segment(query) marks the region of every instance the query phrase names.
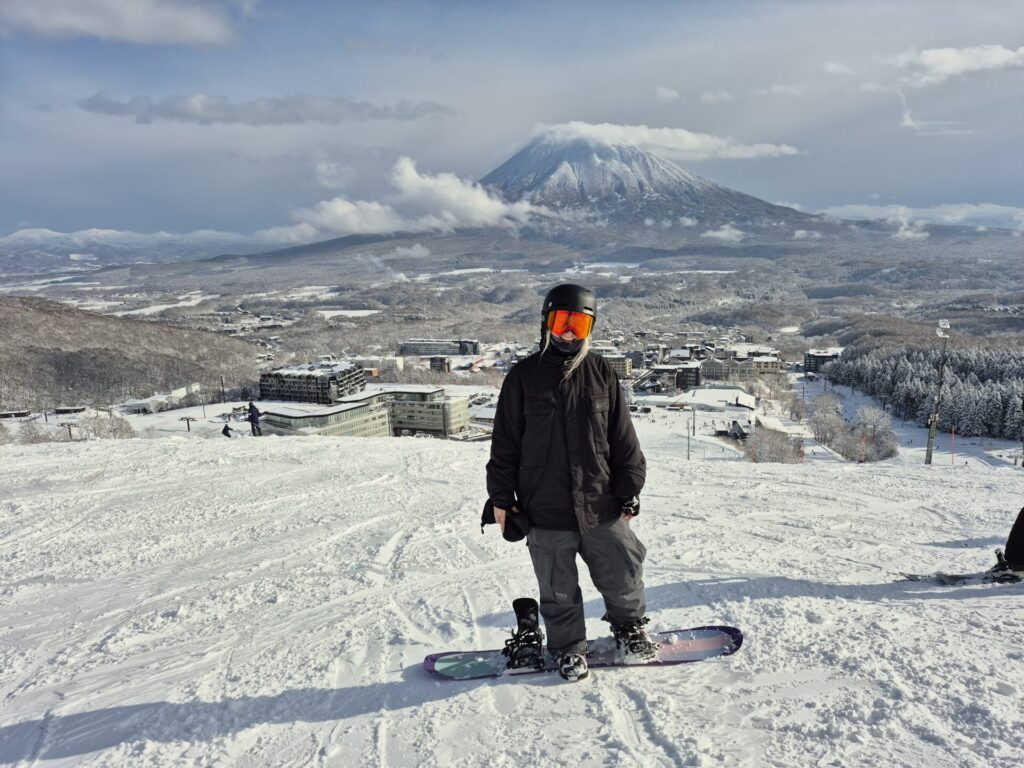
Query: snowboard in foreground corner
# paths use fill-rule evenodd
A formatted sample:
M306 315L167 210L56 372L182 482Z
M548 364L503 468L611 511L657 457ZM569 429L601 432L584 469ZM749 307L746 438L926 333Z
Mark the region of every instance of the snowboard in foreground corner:
M920 574L901 573L905 580L916 582L929 582L947 586L953 586L992 583L1011 584L1024 582L1024 572L1018 571L1012 571L994 572L987 571L967 574L942 573Z
M657 660L636 666L652 667L690 663L733 654L742 646L743 634L738 628L726 626L703 626L687 629L680 629L652 634L652 639L659 643ZM527 667L508 670L508 657L500 650L442 652L428 655L423 662L424 669L433 676L448 680L467 680L553 671L557 669L555 661L545 653L543 668ZM605 637L590 642L587 655L589 668L624 666L613 638Z
M1013 584L1024 581L1024 570L1016 570L1020 565L1015 562L1011 564L1005 557L1002 548L995 551L997 562L996 566L987 571L967 574L936 573L930 574L901 574L906 580L918 582L932 582L948 586L989 583ZM1024 516L1024 509L1022 509L1018 524Z

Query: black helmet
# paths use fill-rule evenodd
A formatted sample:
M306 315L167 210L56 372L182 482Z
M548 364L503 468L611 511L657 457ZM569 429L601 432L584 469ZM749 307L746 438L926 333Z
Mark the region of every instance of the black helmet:
M546 296L542 308L542 317L546 318L549 312L557 310L565 310L584 313L596 318L596 296L591 290L576 284L560 284L551 289Z

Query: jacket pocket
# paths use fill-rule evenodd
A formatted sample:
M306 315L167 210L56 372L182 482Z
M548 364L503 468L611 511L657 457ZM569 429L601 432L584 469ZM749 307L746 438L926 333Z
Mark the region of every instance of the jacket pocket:
M605 395L595 395L587 398L587 404L594 449L598 456L605 457L609 449L608 440L609 397Z

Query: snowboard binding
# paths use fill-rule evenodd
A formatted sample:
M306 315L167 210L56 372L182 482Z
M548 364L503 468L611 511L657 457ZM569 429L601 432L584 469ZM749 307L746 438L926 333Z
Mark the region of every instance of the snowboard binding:
M995 552L997 560L997 564L987 572L992 581L1003 583L1013 583L1020 582L1024 577L1024 570L1020 570L1018 564L1011 564L1005 557L1002 549L996 549Z
M531 598L518 598L513 603L513 609L516 615L518 627L506 642L502 654L507 657L506 668L510 670L526 669L539 670L544 668L543 642L544 638L539 626L539 609L536 601Z

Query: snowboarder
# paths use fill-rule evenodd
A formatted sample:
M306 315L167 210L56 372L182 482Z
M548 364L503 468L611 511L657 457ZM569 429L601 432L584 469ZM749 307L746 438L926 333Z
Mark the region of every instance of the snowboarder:
M251 400L248 404L248 417L247 417L251 427L251 434L254 436L262 436L262 430L260 426L260 421L261 413Z
M574 681L587 677L587 645L583 603L575 558L580 554L604 599L605 615L625 662L640 663L654 659L657 648L643 627L647 623L642 566L647 551L630 527L630 520L640 512L639 495L644 485L646 465L615 370L602 356L588 354L596 312L595 293L579 285L561 284L549 291L543 303L540 350L514 366L505 378L497 404L487 476L488 493L496 521L504 533L507 523L528 531L526 537L540 591L540 611L547 633L547 647L564 679Z
M221 432L225 437L232 438L232 431L228 423L226 422Z
M997 564L989 572L997 574L1003 573L1008 574L1016 572L1024 573L1024 507L1022 507L1011 530L1004 550L996 550Z

